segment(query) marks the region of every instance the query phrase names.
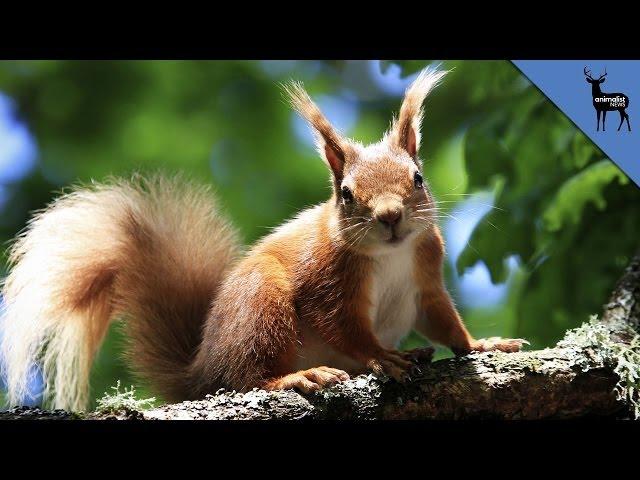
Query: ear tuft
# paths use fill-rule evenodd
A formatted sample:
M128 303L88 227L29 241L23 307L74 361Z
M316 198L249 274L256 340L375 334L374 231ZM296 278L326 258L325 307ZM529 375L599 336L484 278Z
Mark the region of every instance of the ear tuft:
M317 150L330 166L338 185L342 178L345 159L344 141L318 107L312 100L304 88L302 82L293 81L281 85L293 109L297 111L309 124L313 129Z
M442 79L449 71L443 70L438 70L438 67L433 67L429 66L421 72L405 92L405 96L400 111L398 118L394 120L391 130L391 138L394 143L409 153L409 154L415 161L420 145L420 129L424 111L422 105L427 95L439 84Z

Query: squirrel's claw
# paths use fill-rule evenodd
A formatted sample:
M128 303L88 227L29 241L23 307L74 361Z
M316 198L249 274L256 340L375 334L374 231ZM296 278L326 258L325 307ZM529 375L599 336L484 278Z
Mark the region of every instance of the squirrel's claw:
M432 347L422 347L402 352L401 352L404 358L415 363L428 363L432 360L435 349Z
M408 370L412 367L412 363L409 361L404 359L402 354L394 350L386 350L383 354L382 358L370 360L367 364L367 366L376 376L387 376L392 378L401 383L404 383L411 380Z

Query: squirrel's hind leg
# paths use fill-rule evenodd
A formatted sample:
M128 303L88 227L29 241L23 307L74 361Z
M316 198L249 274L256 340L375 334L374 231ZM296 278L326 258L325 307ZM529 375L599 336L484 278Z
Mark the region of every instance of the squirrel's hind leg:
M262 387L266 390L273 390L296 389L300 390L305 393L310 393L349 379L349 375L345 372L341 370L325 366L321 366L305 370L303 370L267 381Z
M344 371L324 366L296 371L297 348L299 344L297 318L291 286L284 267L278 259L268 254L258 254L243 261L227 280L216 300L208 322L205 328L203 344L194 364L194 378L203 379L196 389L195 397L214 391L221 386L242 391L257 387L269 390L298 389L306 393L320 389L348 379L349 375Z

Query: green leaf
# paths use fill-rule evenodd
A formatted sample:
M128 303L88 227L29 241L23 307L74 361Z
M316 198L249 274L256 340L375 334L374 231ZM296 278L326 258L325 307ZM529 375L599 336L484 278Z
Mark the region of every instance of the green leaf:
M579 223L585 206L591 202L600 210L604 210L607 204L603 192L604 188L617 178L620 184L624 185L628 183L628 179L620 169L608 160L601 160L569 178L560 188L550 204L543 213L544 227L551 232L559 230L568 223L575 225Z

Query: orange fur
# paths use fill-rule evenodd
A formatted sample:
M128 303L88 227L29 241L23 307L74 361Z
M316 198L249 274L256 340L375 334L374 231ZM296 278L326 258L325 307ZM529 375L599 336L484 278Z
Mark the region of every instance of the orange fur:
M434 229L432 233L420 243L416 253L416 271L421 293L420 304L426 315L417 325L418 330L433 341L450 347L455 351L470 351L473 339L467 331L444 285L442 266L444 255L444 242L438 230Z

